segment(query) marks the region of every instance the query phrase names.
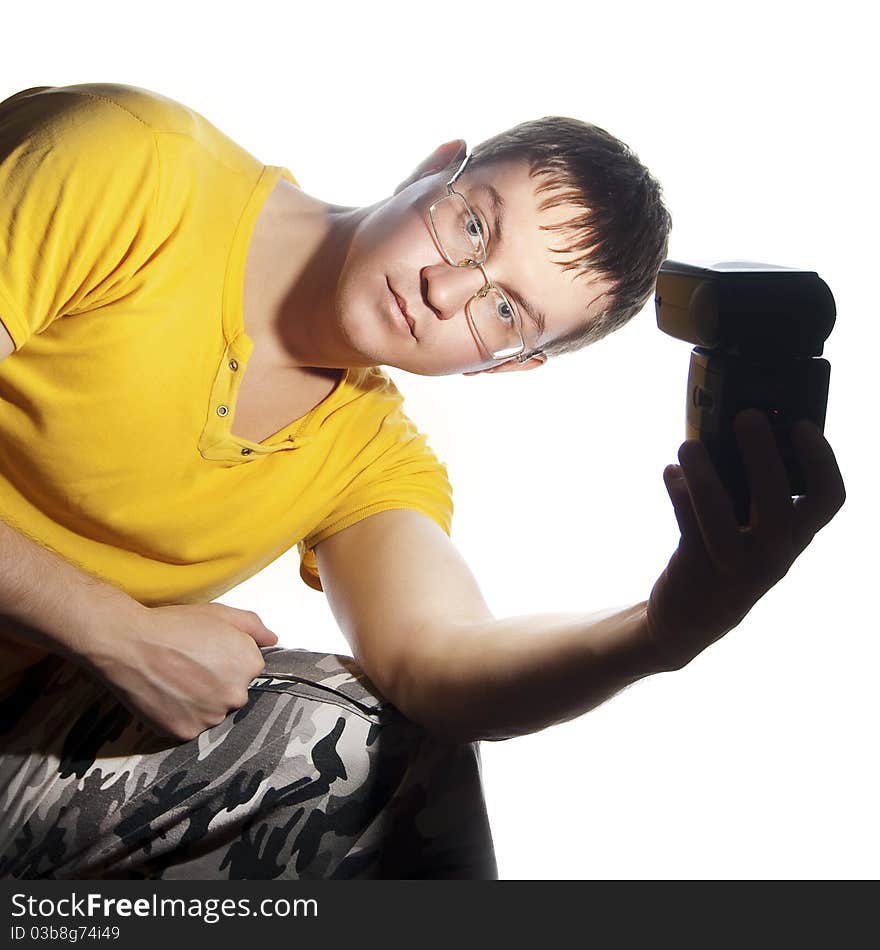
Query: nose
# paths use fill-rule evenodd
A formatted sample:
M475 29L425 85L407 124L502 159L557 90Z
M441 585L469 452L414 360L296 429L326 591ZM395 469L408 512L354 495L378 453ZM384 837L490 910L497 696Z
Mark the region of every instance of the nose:
M426 301L440 319L449 319L458 313L463 313L467 302L484 287L486 282L479 267L460 267L452 266L444 262L438 265L433 265L423 268L422 273L423 294Z

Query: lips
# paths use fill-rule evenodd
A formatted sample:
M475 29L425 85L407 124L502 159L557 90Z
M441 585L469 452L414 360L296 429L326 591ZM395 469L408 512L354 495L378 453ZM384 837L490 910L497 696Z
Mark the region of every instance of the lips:
M388 285L391 292L394 297L400 311L407 323L409 327L411 335L415 338L415 324L411 317L407 314L405 301L396 293L389 283Z

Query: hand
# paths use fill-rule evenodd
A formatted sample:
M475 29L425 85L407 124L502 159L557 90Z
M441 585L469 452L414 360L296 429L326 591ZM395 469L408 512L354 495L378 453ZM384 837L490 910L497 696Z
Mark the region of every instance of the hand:
M678 450L680 466L667 466L663 474L681 534L678 547L653 589L647 605L647 633L661 669L677 670L739 623L755 603L782 578L819 530L830 521L845 501L845 487L831 447L815 425L803 419L792 427L791 441L806 478L806 495L791 499L788 478L768 420L759 410L740 411L733 424L749 482L751 509L748 527L737 524L732 503L701 441L687 439Z
M131 627L113 631L114 640L106 641L89 657L87 666L132 713L161 735L185 741L193 739L207 728L219 724L229 712L245 705L248 699L248 683L266 667L259 647L277 644L277 636L266 628L255 613L216 603L145 607Z

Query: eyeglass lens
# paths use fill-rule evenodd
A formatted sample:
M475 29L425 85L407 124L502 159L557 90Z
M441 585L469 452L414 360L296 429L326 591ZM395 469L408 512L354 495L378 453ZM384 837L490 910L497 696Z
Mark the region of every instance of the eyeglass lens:
M452 193L439 200L431 207L431 217L442 254L456 266L472 266L486 261L486 250L481 222L461 195ZM469 315L484 346L495 357L502 352L522 349L523 342L518 329L513 306L504 294L493 288L472 298L467 306Z

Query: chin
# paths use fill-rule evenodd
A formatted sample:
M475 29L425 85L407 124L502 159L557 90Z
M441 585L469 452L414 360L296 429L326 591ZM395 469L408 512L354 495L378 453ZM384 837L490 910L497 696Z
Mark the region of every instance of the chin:
M376 365L373 361L381 348L381 340L374 321L373 326L363 310L358 314L356 310L345 309L337 311L335 333L339 335L345 351L345 362L350 365Z
M338 307L336 315L337 332L342 336L345 346L352 351L350 356L353 360L360 354L364 365L376 365L401 353L395 345L405 341L397 336L381 309L380 302L374 296L365 301L362 293L356 303L350 299L342 301Z
M415 375L430 377L442 377L458 375L474 368L467 365L463 366L436 365L425 365L423 361L420 365L412 365L417 361L410 361L410 365L402 365L400 368Z

